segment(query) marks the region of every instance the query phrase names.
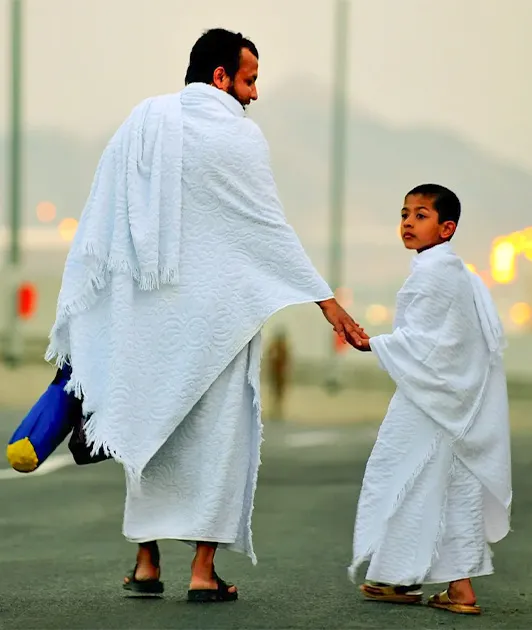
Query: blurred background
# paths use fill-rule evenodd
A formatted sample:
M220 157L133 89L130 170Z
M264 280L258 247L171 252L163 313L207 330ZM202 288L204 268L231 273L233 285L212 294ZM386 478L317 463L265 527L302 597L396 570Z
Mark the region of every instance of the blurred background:
M532 461L532 86L530 79L532 0L0 0L0 397L0 445L5 443L53 378L54 370L43 358L53 320L63 267L103 147L134 106L146 97L181 90L191 47L204 30L218 26L242 32L256 43L260 53L259 101L248 109L270 142L274 171L287 216L312 259L347 309L372 335L392 330L396 293L409 272L411 257L397 237L404 194L418 183L436 182L452 188L462 200L463 213L454 248L491 289L510 341L506 356L511 410L515 504L511 535L496 548L496 575L478 582L480 602L490 607L481 628L532 628L530 468ZM223 574L243 588L240 605L198 611L185 606L189 547L162 542L167 600L153 606L120 598L122 576L132 567L134 550L120 535L124 489L122 469L111 462L76 468L65 443L35 472L25 476L0 463L1 626L8 628L219 628L419 628L455 626L455 619L436 619L427 607L367 607L345 577L351 551L354 511L365 465L394 386L377 368L374 356L339 347L316 305L286 309L266 325L263 363L265 439L254 518L254 538L260 562L258 571L236 554L219 554Z
M4 363L22 372L40 364L54 316L63 265L100 155L109 137L137 103L149 95L180 90L192 45L204 30L215 25L241 31L257 44L260 54L259 101L248 110L269 139L277 182L286 213L316 265L336 290L345 307L374 335L391 329L395 296L409 270L411 255L403 249L397 230L404 193L417 184L436 181L453 189L463 202L463 217L455 242L456 250L491 288L508 335L507 369L512 381L532 381L532 116L532 88L527 80L532 43L528 35L532 12L530 0L457 0L287 1L194 0L0 0L0 250L5 272L0 275L0 326ZM335 341L316 307L291 308L272 319L265 331L267 345L284 334L292 381L348 387L384 378L376 375L373 358L335 347Z

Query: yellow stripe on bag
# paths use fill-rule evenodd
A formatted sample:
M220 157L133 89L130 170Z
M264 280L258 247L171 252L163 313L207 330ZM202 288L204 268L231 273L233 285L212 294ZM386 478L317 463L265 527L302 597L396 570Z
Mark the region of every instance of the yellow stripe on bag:
M24 473L32 472L37 468L39 461L37 455L33 446L28 438L24 438L7 446L7 458L12 468L19 472Z

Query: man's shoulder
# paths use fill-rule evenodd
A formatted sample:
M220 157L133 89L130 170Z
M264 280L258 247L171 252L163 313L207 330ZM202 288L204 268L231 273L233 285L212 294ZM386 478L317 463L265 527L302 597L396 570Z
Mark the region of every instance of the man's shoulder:
M180 101L180 92L170 93L157 95L148 97L142 100L134 109L148 109L153 113L166 111L169 108L175 108L176 104Z
M260 127L252 118L246 116L241 120L244 126L248 135L252 137L265 143L267 143L265 136Z
M231 136L231 144L242 149L260 153L269 153L269 145L264 134L259 126L255 121L248 117L242 117L235 120L237 127L232 129Z

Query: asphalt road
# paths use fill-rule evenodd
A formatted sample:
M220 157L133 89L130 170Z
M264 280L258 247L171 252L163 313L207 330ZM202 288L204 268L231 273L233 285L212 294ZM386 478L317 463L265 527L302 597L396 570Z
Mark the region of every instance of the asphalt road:
M494 549L496 574L476 581L477 596L486 613L481 619L460 617L422 606L402 607L365 602L347 578L355 505L365 463L378 426L362 422L325 427L268 424L254 518L254 541L260 563L254 568L248 559L225 551L217 555L217 569L222 576L238 584L241 597L237 603L198 606L185 603L192 549L180 542L164 542L161 546L165 598L158 600L127 599L121 588L122 577L134 564L135 547L121 537L124 484L121 468L110 461L87 467L72 466L64 448L58 451L49 468L39 475L21 475L9 472L6 460L0 462L0 628L11 629L254 629L408 628L413 630L435 628L532 628L532 498L531 487L532 458L532 415L523 403L514 413L514 532ZM19 419L18 413L0 412L0 440L4 445Z

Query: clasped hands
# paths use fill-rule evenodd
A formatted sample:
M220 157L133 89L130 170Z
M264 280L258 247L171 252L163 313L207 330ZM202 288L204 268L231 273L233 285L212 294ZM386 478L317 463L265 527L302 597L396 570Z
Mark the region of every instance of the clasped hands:
M356 349L360 351L371 351L369 337L361 326L351 318L351 317L340 305L336 299L332 298L318 303L324 316L344 343L348 343Z

